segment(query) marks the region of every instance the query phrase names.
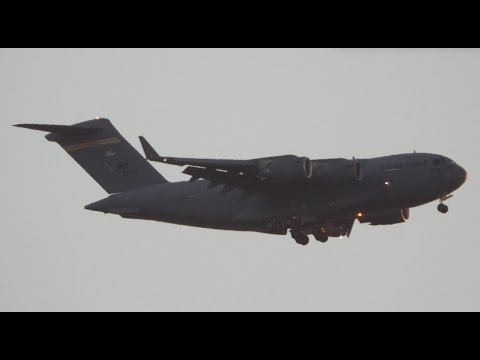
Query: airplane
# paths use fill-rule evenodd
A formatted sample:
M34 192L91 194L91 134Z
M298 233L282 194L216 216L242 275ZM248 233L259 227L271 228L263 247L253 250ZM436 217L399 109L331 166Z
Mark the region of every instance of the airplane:
M151 220L182 225L223 230L246 231L278 235L290 235L299 245L308 245L310 235L323 244L330 238L350 237L355 220L372 225L389 225L407 222L411 208L439 200L438 211L446 214L449 208L443 203L467 180L467 172L451 159L440 155L416 152L368 159L342 158L311 160L310 158L291 155L277 156L246 160L201 159L160 156L144 137L140 138L145 158L126 141L107 118L97 118L69 126L60 125L19 124L13 126L48 132L45 139L59 144L110 196L85 206L89 210L118 215L123 218ZM190 177L189 181L169 182L149 163L154 162L184 167L183 173Z

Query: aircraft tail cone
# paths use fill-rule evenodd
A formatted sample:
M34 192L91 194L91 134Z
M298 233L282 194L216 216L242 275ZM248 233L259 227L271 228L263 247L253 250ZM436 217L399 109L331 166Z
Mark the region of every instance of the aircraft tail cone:
M85 208L86 210L97 211L106 213L110 212L109 206L110 204L109 198L108 198L86 205Z
M112 196L85 206L85 209L89 210L94 211L119 215L123 217L133 217L138 214L139 214L140 210L138 208L129 206L129 205L121 201L121 197L120 199L118 195L116 196Z

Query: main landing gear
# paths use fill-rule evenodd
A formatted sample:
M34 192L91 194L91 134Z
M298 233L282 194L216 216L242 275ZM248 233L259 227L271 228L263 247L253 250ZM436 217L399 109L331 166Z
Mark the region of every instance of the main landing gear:
M305 246L309 244L309 239L308 235L307 235L299 229L292 229L291 228L290 233L292 237L296 242L298 244ZM327 242L329 238L328 234L324 231L317 231L319 232L314 232L313 235L317 241L323 243Z
M322 243L326 243L327 242L329 238L327 234L323 233L317 233L319 234L314 234L315 239L320 242Z
M297 244L305 246L309 244L310 240L308 234L312 234L318 242L324 243L328 241L329 235L323 227L322 228L309 226L305 226L300 218L291 218L284 221L286 222L279 222L284 225L282 227L283 230L289 229L291 235ZM273 226L269 227L274 230Z
M305 246L309 244L309 237L300 231L299 230L295 230L291 229L290 232L292 237L296 242L298 244Z
M439 212L441 212L443 214L447 213L449 209L448 206L443 203L445 201L452 197L454 195L447 195L449 196L444 196L440 198L440 203L437 208Z

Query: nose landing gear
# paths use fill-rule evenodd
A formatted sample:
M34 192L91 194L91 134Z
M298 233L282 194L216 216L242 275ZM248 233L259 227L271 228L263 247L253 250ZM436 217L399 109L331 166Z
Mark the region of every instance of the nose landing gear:
M437 208L439 212L443 213L443 214L447 213L449 209L448 206L442 203L440 204L439 204Z
M445 201L452 197L454 195L448 195L440 198L440 203L437 208L437 210L443 214L447 213L449 209L448 206L443 203Z

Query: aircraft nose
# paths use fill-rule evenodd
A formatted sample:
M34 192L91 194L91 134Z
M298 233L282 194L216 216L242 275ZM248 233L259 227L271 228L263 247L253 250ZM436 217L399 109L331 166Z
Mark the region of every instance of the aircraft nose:
M459 174L460 185L462 185L466 182L467 178L468 175L466 170L462 167L458 165L458 170L457 170Z

